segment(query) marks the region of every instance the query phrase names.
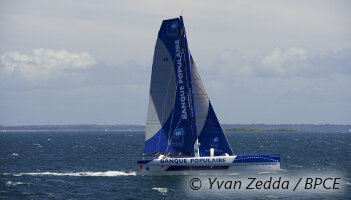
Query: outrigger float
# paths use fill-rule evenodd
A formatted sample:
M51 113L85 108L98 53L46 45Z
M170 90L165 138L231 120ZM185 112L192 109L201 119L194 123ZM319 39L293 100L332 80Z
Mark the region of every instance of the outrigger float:
M217 118L202 82L192 56L189 50L182 15L179 18L164 20L159 31L154 54L151 79L150 94L146 127L146 131L144 155L144 159L136 162L140 165L140 174L145 175L158 175L231 174L249 170L268 171L276 171L280 169L280 155L234 155L231 147L228 142Z

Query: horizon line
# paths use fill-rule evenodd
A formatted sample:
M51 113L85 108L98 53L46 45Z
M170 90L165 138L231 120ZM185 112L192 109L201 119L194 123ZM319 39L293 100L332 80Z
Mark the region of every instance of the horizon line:
M29 124L9 125L4 125L0 124L0 127L7 127L26 126L147 126L144 124L123 124L125 123L117 124L102 124L84 123L80 123L82 124L76 123L78 124ZM351 122L350 124L334 123L220 123L220 125L332 125L347 126L351 126Z

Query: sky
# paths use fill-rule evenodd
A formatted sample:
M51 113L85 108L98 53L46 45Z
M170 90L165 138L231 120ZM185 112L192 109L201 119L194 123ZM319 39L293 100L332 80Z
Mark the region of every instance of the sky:
M0 7L0 125L89 124L145 124L146 119L153 53L158 31L163 20L177 17L182 13L186 27L189 46L203 82L218 118L221 123L255 123L278 124L288 123L339 124L351 124L351 1L279 1L269 0L245 1L235 0L211 1L201 0L102 1L81 0L71 1L66 0L54 1L38 0L36 1L2 0Z

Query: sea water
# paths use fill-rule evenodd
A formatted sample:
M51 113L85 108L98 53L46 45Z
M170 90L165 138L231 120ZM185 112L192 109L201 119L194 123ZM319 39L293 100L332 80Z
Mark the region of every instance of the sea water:
M235 154L268 154L272 153L281 155L281 170L273 174L267 174L275 179L279 177L292 177L296 178L310 176L339 176L342 180L342 189L332 192L289 192L268 190L264 192L256 191L207 191L193 191L189 189L189 180L195 176L149 177L138 175L139 166L135 162L141 158L144 146L144 131L76 131L72 132L64 131L32 131L22 132L0 132L0 199L45 199L49 198L66 199L153 199L160 198L165 199L215 198L242 199L255 198L262 199L290 198L307 199L311 198L320 199L351 199L351 134L338 132L321 133L283 132L265 132L245 133L235 132L226 134ZM242 177L259 177L264 171L250 174L242 174L238 173L232 176L226 176L225 179L236 180Z

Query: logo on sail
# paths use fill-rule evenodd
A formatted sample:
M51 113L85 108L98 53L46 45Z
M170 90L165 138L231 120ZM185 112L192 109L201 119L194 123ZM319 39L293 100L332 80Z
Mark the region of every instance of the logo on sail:
M173 22L174 23L168 25L167 28L167 34L170 35L178 35L178 22L177 21Z
M171 141L171 145L174 146L183 146L184 130L183 128L177 128L174 133L173 136L172 140Z
M218 147L219 142L219 138L217 137L213 137L215 138L211 138L210 146L213 147Z
M187 100L186 92L184 84L184 78L185 80L184 74L182 68L182 52L181 52L179 39L177 40L175 40L176 60L177 72L177 78L178 78L177 82L179 94L179 96L181 107L181 118L183 119L187 119L187 109L186 98Z

